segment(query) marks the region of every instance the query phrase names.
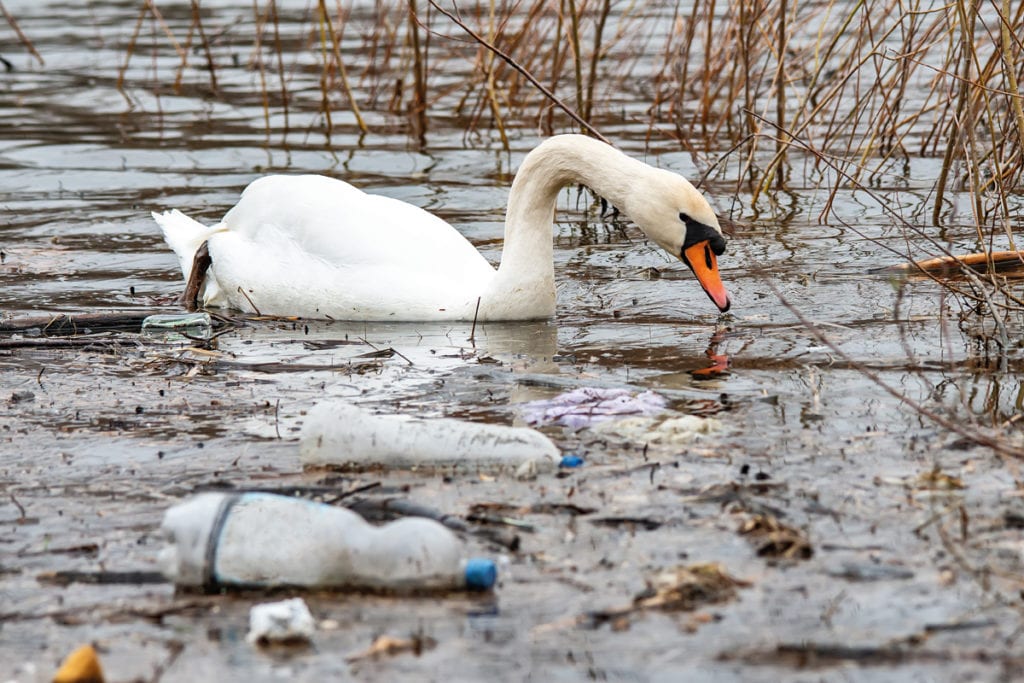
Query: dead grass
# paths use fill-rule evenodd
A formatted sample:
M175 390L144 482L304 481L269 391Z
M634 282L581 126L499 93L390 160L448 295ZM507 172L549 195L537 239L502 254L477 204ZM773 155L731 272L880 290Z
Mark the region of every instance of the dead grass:
M533 129L546 134L578 127L647 126L649 139L663 146L667 137L692 152L709 172L740 179L759 201L772 202L772 191L810 183L834 194L855 184L921 183L910 175L913 160L933 159L930 198L912 219L932 225L969 219L977 225L979 248L999 237L1014 245L1011 197L1024 183L1024 104L1019 86L1024 74L1024 5L1003 0L971 0L951 4L897 0L725 3L696 0L690 9L647 2L614 6L606 0L530 0L456 4L417 0L368 8L320 0L298 17L291 8L285 36L277 0L255 0L250 20L210 30L199 2L192 2L188 18L167 19L147 0L124 53L127 72L145 23L161 43L154 48L179 58L178 72L159 82L179 89L184 81L205 82L215 96L239 95L239 78L226 93L217 73L235 68L242 48L252 55L242 66L253 72L247 95L256 95L267 113L281 113L287 130L294 109L315 115L308 127L333 133L339 112L350 112L360 133L392 125L397 114L412 137L424 143L433 125L461 124L470 143L496 137L507 149L510 129ZM950 198L951 191L972 196L968 217ZM827 200L821 219L829 219L832 203Z

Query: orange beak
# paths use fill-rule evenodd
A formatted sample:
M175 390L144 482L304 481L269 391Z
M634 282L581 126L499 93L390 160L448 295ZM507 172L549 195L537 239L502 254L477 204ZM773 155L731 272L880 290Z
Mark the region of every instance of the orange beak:
M721 280L716 257L711 248L708 240L696 243L682 251L682 260L689 266L696 276L701 286L718 308L723 312L729 311L730 303L728 294Z

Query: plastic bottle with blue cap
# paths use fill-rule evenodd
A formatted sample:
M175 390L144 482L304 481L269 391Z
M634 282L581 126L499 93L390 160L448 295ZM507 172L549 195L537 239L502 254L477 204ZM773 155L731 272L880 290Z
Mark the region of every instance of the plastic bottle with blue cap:
M409 516L378 527L370 524L352 510L279 495L256 493L202 493L167 510L161 527L167 543L159 558L162 573L176 585L212 589L288 586L406 591L458 589L489 590L495 585L497 570L492 559L465 557L462 541L455 534L434 520Z

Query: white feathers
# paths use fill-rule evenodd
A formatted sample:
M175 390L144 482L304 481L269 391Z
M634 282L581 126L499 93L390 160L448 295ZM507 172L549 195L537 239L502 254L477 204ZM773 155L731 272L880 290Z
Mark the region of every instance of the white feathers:
M548 318L555 312L555 295L551 228L558 191L568 183L580 181L628 212L651 237L678 256L686 232L678 212L715 217L708 203L681 177L636 161L603 143L576 134L549 138L526 157L515 179L509 199L502 264L497 272L456 229L424 210L394 199L368 194L340 180L314 175L263 177L251 183L220 224L207 228L176 210L154 215L188 278L195 250L207 240L212 263L201 297L203 304L278 315L355 320L514 320Z

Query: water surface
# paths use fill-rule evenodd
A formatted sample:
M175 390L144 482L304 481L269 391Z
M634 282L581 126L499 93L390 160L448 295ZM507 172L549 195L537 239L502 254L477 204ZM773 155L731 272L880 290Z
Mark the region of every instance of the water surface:
M0 434L2 631L0 655L15 680L47 680L59 658L80 642L97 641L111 679L339 679L738 680L868 679L882 671L891 680L994 678L1019 669L1017 597L1001 583L976 580L983 573L1019 575L1018 539L1008 527L1016 502L1013 468L909 409L863 375L862 366L919 404L992 425L1019 417L1022 389L1017 374L991 374L962 304L927 279L898 284L867 270L901 260L906 234L872 199L848 190L837 193L826 224L819 221L828 193L796 177L770 208L752 205L728 173L703 185L709 200L741 223L720 263L734 308L720 316L682 264L665 255L625 219L604 218L587 193L567 187L553 228L559 311L551 322L523 324L381 324L257 322L222 335L211 352L188 350L188 343L117 334L86 348L0 348L4 419ZM251 53L252 8L227 2L203 3L205 29L219 36L215 94L194 52L179 91L172 88L178 57L147 17L120 91L116 82L140 7L127 2L88 7L6 2L47 62L41 67L9 41L0 47L15 69L0 76L0 309L4 317L167 309L182 289L180 271L148 213L176 207L203 221L218 221L248 182L268 172L325 173L428 209L448 220L496 264L500 258L504 208L513 171L539 138L532 127L510 128L510 152L490 133L467 136L463 120L437 107L422 138L384 104L366 105L366 136L338 103L330 136L324 134L308 13L282 8L280 22L294 97L287 120L278 105L265 114ZM319 633L309 651L258 653L243 642L248 606L266 596L176 596L168 585L55 586L46 571L154 569L159 519L167 505L202 488L354 487L375 481L402 488L409 499L459 515L475 504L503 504L537 528L514 553L470 538L475 551L504 555L501 588L490 598L413 599L325 594L308 595L315 616L341 625ZM521 420L518 404L578 385L653 388L672 398L675 410L717 415L726 430L690 446L662 451L549 427L560 448L585 456L584 469L531 482L484 476L378 472L338 476L300 470L295 439L306 409L327 396L345 396L380 409L511 423ZM750 583L737 600L688 613L642 613L626 631L573 625L575 615L628 603L659 569L712 560ZM603 114L602 131L627 153L695 178L700 170L689 153L637 123L644 103L624 92L622 116ZM736 530L753 501L769 506L809 536L815 556L804 562L764 559ZM426 634L439 644L424 653L348 665L343 656L364 648L379 634ZM374 11L360 5L343 40L343 53L358 59ZM932 185L924 182L876 191L912 214ZM806 668L785 649L803 642L851 648ZM435 89L468 78L471 62L437 57ZM186 36L192 15L185 6L161 9L174 35ZM970 247L974 230L967 225L931 232L956 247ZM573 504L590 513L528 512L532 503ZM844 351L840 358L800 323L794 308ZM731 369L709 380L693 375L727 354ZM935 469L963 481L964 489L933 490ZM401 354L363 366L357 355L389 346ZM897 648L898 657L857 659L857 648ZM747 505L714 496L715 486L741 491ZM916 177L935 177L934 162L918 160ZM366 77L356 87L366 101L379 97ZM603 524L604 516L657 522Z

